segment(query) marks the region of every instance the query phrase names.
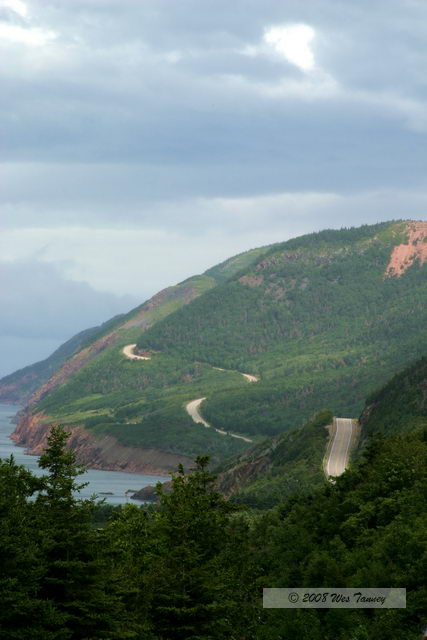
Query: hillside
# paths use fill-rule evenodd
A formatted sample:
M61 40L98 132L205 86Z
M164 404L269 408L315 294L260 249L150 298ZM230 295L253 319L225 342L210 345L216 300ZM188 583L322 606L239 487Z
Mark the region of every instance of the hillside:
M310 494L326 483L322 465L328 442L328 427L332 422L333 417L330 411L322 410L304 425L269 439L251 448L236 459L218 468L218 487L227 497L232 496L234 502L246 504L251 507L260 509L269 508L295 495Z
M361 416L361 422L365 435L370 435L380 432L387 436L397 433L422 428L427 428L427 358L424 357L392 378L385 386L368 397L364 410Z
M329 427L334 419L330 410L321 410L306 423L280 435L267 438L251 447L237 457L216 467L217 486L226 497L255 509L268 509L296 496L311 495L327 484L323 467L329 436ZM350 467L361 464L370 448L378 445L376 436L385 435L385 439L411 432L421 433L427 430L427 358L424 357L392 378L385 386L368 396L360 420L362 435L359 446L354 449ZM155 500L155 487L145 487L134 495L137 500Z
M302 426L266 440L252 447L234 460L218 468L218 487L228 496L232 496L233 501L243 503L255 508L268 508L295 495L310 494L325 483L322 464L327 442L327 432L324 427L332 421L332 414L324 409ZM427 358L424 357L394 376L381 388L368 396L360 420L362 435L358 449L354 453L354 460L359 461L364 457L373 437L382 435L388 438L411 432L420 432L427 430Z
M204 397L202 417L217 429L258 440L281 433L307 421L321 406L329 406L335 415L354 417L360 414L366 394L425 352L427 319L427 223L417 222L394 222L337 231L328 230L239 255L203 274L169 289L120 320L119 326L92 342L66 362L47 383L34 394L30 403L30 418L23 417L16 433L20 443L30 443L26 422L31 418L32 425L56 422L83 429L97 442L113 437L121 446L142 451L147 447L190 457L201 452L208 453L218 462L244 450L249 444L194 423L184 408L190 401ZM132 360L123 355L123 346L136 343L136 353L146 359ZM259 381L249 384L243 373L255 375Z
M138 343L139 349L155 349L170 357L200 361L224 368L250 372L259 376L262 381L248 389L238 389L209 396L203 411L207 420L226 430L231 430L237 421L243 433L273 434L299 424L322 406L331 406L338 415L358 415L365 397L374 387L423 351L427 334L425 328L426 270L418 261L399 277L385 274L396 246L405 241L405 225L395 224L313 234L276 246L250 269L212 290L189 306L175 314L141 337Z

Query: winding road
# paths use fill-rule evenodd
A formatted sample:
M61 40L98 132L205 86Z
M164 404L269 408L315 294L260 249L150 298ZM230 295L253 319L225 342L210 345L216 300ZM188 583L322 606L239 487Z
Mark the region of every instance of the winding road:
M347 468L351 451L356 442L358 434L358 428L357 421L349 418L334 418L333 433L334 433L332 441L328 446L327 458L325 458L324 469L326 477L332 479L341 475ZM185 405L185 409L194 422L202 425L207 428L212 428L218 433L224 436L228 435L235 438L240 439L251 444L253 440L247 437L222 430L214 427L205 420L200 413L200 406L207 397L203 397L192 400ZM131 344L124 347L122 351L127 358L139 360L150 360L152 357L136 355L134 351L136 344ZM243 373L239 372L248 382L253 383L259 381L257 377L251 374ZM212 367L220 371L226 371L228 370L218 367Z
M122 349L122 353L127 357L131 359L144 360L150 360L151 358L152 357L146 356L141 356L134 354L134 348L138 345L134 344L131 344L126 346Z
M351 451L354 445L357 434L357 421L349 418L334 418L334 436L331 444L329 448L329 454L325 463L325 473L327 477L336 477L342 474L347 468Z
M186 404L186 410L195 423L202 424L207 428L212 428L218 433L222 435L228 435L235 438L240 439L246 442L251 443L254 441L244 436L243 436L229 432L213 427L202 417L199 411L200 406L207 397L204 397L193 400Z
M251 374L244 373L238 372L241 375L248 381L251 382L256 382L260 379L258 377ZM215 369L221 371L230 371L223 368L217 367L212 367Z
M218 433L225 436L227 435L239 439L252 444L253 440L244 436L225 431L214 427L204 420L199 411L200 405L207 397L203 397L190 401L185 407L187 412L196 424L202 424L207 428L213 428ZM151 357L135 355L134 350L137 345L135 344L131 344L126 346L122 349L122 353L127 357L131 359L144 360L150 360ZM240 374L249 382L257 382L258 378L252 374L242 373ZM215 369L221 371L227 371L225 368L213 367Z

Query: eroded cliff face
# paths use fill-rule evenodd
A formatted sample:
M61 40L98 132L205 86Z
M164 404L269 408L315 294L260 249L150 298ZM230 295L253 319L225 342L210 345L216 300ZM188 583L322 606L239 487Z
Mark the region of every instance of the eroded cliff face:
M239 457L236 461L231 463L228 467L219 473L217 479L217 488L227 497L229 497L271 470L273 465L272 455L278 444L280 436L276 436L263 443L254 445Z
M199 293L193 286L177 286L165 288L156 294L144 304L142 308L129 320L124 323L120 328L124 328L139 327L143 330L148 329L152 324L148 312L160 306L166 302L171 302L180 298L185 306L196 297L198 297Z
M419 221L411 221L407 223L405 230L408 239L407 242L394 247L385 274L387 276L400 276L407 271L408 268L413 265L416 260L421 264L427 263L427 222Z
M0 386L0 402L7 404L18 404L24 401L28 398L29 394L25 395L21 390L20 386L16 384L4 384ZM24 384L25 383L26 379L23 379Z
M80 425L75 427L64 427L71 434L67 446L75 452L79 462L90 468L117 471L122 471L166 476L177 468L178 464L182 464L186 468L192 466L193 460L189 457L156 449L131 448L122 445L112 436L96 439ZM42 413L34 414L22 413L11 437L18 444L26 447L29 454L36 455L42 454L47 445L47 439L51 425L47 423L46 416Z

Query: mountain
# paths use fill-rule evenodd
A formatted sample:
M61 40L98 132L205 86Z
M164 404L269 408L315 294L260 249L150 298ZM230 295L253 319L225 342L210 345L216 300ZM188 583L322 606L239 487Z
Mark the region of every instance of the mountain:
M367 393L425 352L427 319L427 222L399 221L336 231L328 230L247 252L163 292L129 314L73 355L33 394L16 430L16 441L31 446L36 453L42 448L49 424L57 422L73 428L75 446L88 464L133 470L151 468L144 457L148 450L160 470L162 453L169 458L162 468L166 471L178 456L183 463L201 452L210 454L217 463L241 452L267 436L276 436L308 420L321 407L329 407L335 415L354 417L361 413Z
M218 475L217 484L222 493L236 502L258 509L270 508L296 496L311 495L327 484L323 468L329 436L328 429L333 417L330 411L322 409L305 424L282 434L268 438L252 446L236 458L221 464L215 470ZM360 418L361 438L352 455L352 462L357 465L361 462L377 436L385 436L384 440L409 433L418 433L422 439L427 432L427 356L397 374L380 389L372 393L367 399ZM143 500L155 500L155 487L145 487L135 494L135 498Z

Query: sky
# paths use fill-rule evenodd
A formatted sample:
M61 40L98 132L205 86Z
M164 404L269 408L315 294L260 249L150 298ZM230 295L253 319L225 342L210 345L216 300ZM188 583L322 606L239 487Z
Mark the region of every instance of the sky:
M165 0L0 0L0 279L0 376L40 359L78 331L100 323L143 302L159 290L204 270L239 252L328 227L337 228L399 218L427 219L427 110L427 3L423 0L358 0Z

